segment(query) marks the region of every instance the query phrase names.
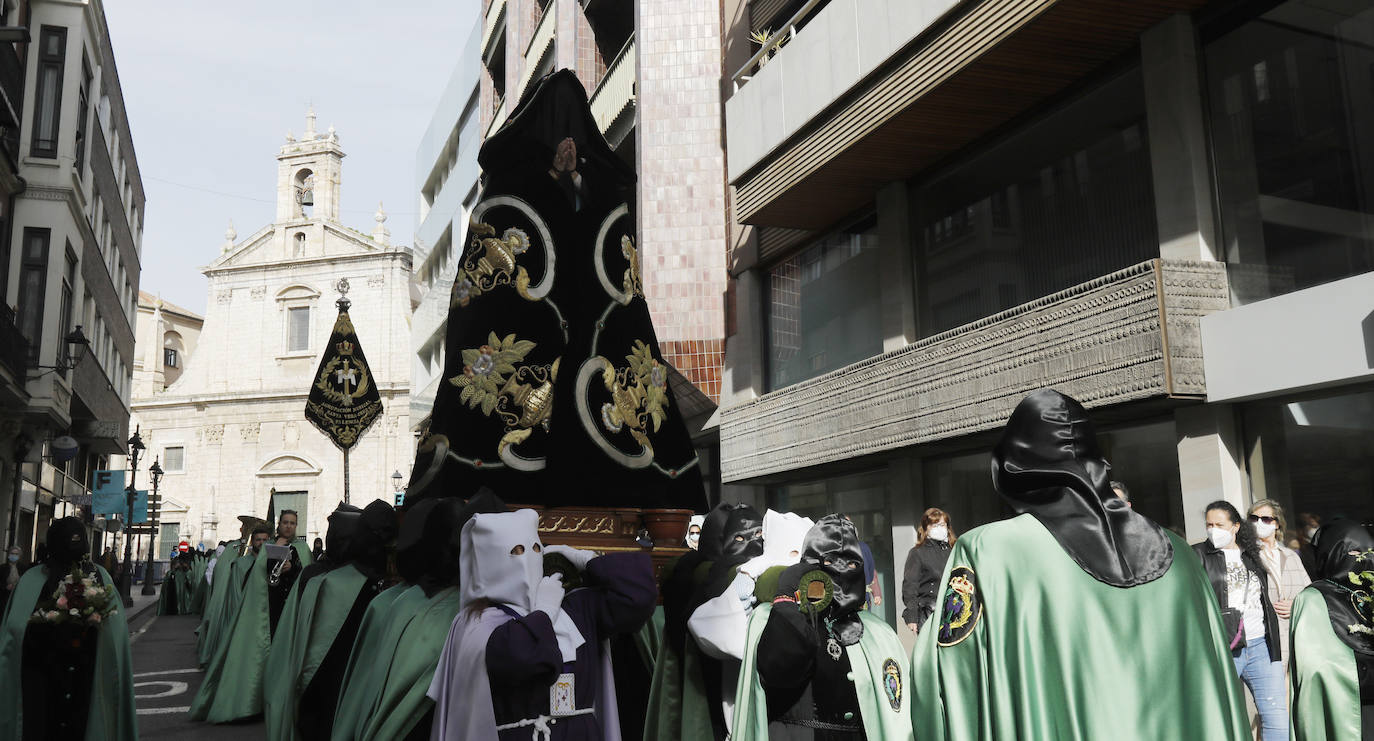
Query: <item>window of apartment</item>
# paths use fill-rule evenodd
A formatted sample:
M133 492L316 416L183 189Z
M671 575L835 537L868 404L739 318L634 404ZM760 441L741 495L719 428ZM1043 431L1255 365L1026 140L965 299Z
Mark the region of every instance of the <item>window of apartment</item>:
M1138 67L1116 76L920 183L913 193L912 212L916 222L914 256L920 336L932 336L1160 255L1145 121L1142 77Z
M882 349L877 223L871 215L828 235L767 270L768 377L770 390L796 383L880 353Z
M50 229L28 227L24 229L20 273L18 311L19 327L24 337L30 342L29 353L31 362L37 362L39 357L46 291Z
M890 624L894 624L896 604L900 603L899 575L893 573L891 507L887 483L889 474L886 468L874 471L773 487L768 490L768 506L776 511L797 513L815 520L831 513L842 512L852 520L862 541L871 547L880 586L887 598L873 610Z
M36 157L53 158L57 156L63 76L67 28L47 25L41 27L39 42L38 67L36 74L37 86L34 113L34 126L30 154Z
M77 260L76 255L69 242L67 243L65 268L62 280L60 301L58 334L56 339L60 362L65 362L69 351L65 338L72 331L73 325L72 318L74 302L74 288L76 280Z
M184 465L184 446L170 446L163 449L163 453L162 466L165 472L182 472L185 470Z
M175 557L181 539L180 528L180 523L174 522L161 522L159 529L159 544L155 559L160 560L170 560Z
M308 351L310 347L310 319L311 311L310 307L292 307L287 310L288 320L288 343L287 348L288 352Z
M589 5L586 15L587 21L593 32L596 49L593 87L601 80L632 39L634 30L634 9L632 0L613 0L609 2L599 2Z
M1343 4L1327 8L1290 0L1226 28L1208 29L1215 36L1203 46L1213 151L1223 239L1233 301L1242 304L1374 270L1374 152L1368 145L1368 132L1374 128L1374 83L1370 28L1374 26L1374 8L1367 3Z
M85 161L87 146L86 138L89 115L89 100L91 84L93 78L88 59L83 50L82 59L82 81L79 93L79 101L77 126L75 140L75 161L74 166L79 178L85 176Z
M177 349L168 347L169 348L164 348L164 355L163 364L168 368L179 368L179 358Z

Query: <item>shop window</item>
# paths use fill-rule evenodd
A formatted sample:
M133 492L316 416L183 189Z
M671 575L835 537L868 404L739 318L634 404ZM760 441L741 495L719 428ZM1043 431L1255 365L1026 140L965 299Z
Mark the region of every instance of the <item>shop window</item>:
M1326 522L1343 517L1365 523L1374 521L1374 390L1318 396L1295 397L1244 404L1242 414L1248 475L1253 499L1271 498L1280 502L1288 513L1286 541L1292 542L1308 528L1307 522Z
M1374 126L1374 55L1370 43L1374 10L1367 2L1320 6L1297 0L1279 4L1262 14L1207 31L1211 37L1203 49L1224 254L1230 268L1233 303L1242 304L1374 270L1374 150L1368 144L1368 133Z
M935 335L1160 255L1145 123L1143 84L1138 67L1107 81L925 180L914 192L912 212L918 224L914 243L918 315L922 337Z
M878 354L882 350L879 254L876 218L871 216L836 231L768 270L768 374L770 391L796 383Z
M878 579L884 597L882 605L874 608L873 612L895 626L896 607L900 602L900 576L893 573L890 509L890 497L887 487L888 474L886 469L859 474L835 477L811 482L789 484L772 488L768 492L769 507L777 511L797 513L815 520L832 513L845 514L855 523L860 539L872 549Z

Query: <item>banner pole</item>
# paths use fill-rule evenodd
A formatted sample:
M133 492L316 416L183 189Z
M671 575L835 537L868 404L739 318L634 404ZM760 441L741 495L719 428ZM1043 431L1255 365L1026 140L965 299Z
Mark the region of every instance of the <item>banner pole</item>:
M343 466L344 488L344 504L350 504L350 487L349 464L349 448L343 449Z

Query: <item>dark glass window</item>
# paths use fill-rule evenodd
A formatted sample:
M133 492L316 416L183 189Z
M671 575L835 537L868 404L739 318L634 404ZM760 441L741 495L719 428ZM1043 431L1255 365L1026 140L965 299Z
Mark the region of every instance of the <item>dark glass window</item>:
M179 363L178 353L175 348L164 348L164 365L169 368L177 368Z
M1369 28L1374 27L1374 9L1367 2L1316 6L1306 2L1285 2L1219 36L1205 45L1207 89L1225 257L1230 266L1233 302L1241 304L1374 270L1374 148L1369 141L1374 127L1374 59Z
M881 353L882 349L879 258L876 218L869 216L843 229L837 230L768 270L768 373L770 390L796 383Z
M23 236L18 308L19 328L30 344L29 350L31 362L37 362L39 356L46 290L46 283L50 230L39 228L25 228Z
M310 324L310 307L305 307L289 308L288 313L289 324L288 329L288 351L292 352L299 351L307 351L310 346L309 340Z
M915 192L913 210L918 224L915 249L918 315L922 337L937 334L1160 255L1144 111L1142 76L1137 67L1107 81L922 183Z
M36 157L55 158L57 154L60 125L60 115L67 29L63 27L43 26L40 33L36 79L36 93L34 111L34 125L31 149L31 154Z
M75 168L79 177L84 177L85 171L85 160L87 147L86 140L89 115L89 98L92 79L92 73L87 59L83 51L82 60L82 82L79 92L79 100L77 128L75 139Z
M71 245L67 243L66 250L66 261L61 288L60 307L60 323L58 329L57 344L59 356L62 361L66 361L69 349L66 343L66 337L73 329L72 319L74 299L74 287L76 279L77 259Z

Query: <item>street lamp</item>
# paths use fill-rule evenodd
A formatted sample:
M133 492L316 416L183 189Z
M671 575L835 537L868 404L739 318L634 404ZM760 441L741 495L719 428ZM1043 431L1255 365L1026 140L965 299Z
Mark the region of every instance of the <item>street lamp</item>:
M154 559L157 543L158 519L150 516L151 530L147 564L141 595L152 595L156 592L153 582ZM149 508L153 510L153 502L161 503L158 494L159 484L164 472L161 468L158 457L149 469L151 479L153 487L152 498L149 503ZM160 506L155 511L160 516Z
M403 477L401 473L397 470L391 476L393 483L394 498L395 506L400 507L404 501L404 491L401 484Z
M127 506L124 527L124 548L123 567L120 582L120 594L125 608L132 606L131 590L132 570L132 539L130 531L132 524L132 515L136 493L135 483L139 454L146 449L140 435L140 426L136 426L135 432L127 441L129 453L131 474L126 489Z
M90 342L83 333L81 324L77 326L64 337L65 350L63 355L58 358L56 366L37 365L36 369L44 369L44 373L56 370L65 373L75 368L84 357L90 346Z

